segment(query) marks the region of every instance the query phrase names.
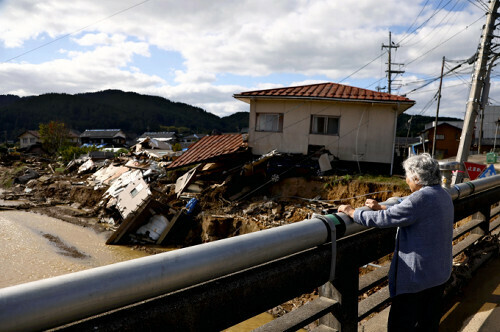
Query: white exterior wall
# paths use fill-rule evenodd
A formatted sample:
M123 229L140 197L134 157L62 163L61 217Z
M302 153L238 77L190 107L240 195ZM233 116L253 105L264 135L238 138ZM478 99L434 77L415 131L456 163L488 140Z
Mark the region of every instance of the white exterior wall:
M272 101L252 100L250 107L249 132L249 145L253 153L259 155L265 154L274 149L284 153L298 153L307 154L308 145L316 145L325 146L335 156L341 160L350 161L361 161L370 162L391 163L393 147L395 112L392 105L386 105L362 103L345 103L320 101L280 100ZM339 116L339 136L310 134L311 115ZM256 113L283 113L283 133L255 132L256 120Z
M20 148L28 147L37 143L41 140L37 137L29 133L25 133L20 136L19 135L20 143Z

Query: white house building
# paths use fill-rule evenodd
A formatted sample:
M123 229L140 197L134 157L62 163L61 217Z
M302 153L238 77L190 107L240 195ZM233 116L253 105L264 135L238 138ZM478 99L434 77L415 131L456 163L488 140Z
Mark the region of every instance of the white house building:
M285 153L307 154L315 147L324 147L333 155L343 161L350 161L391 164L393 157L397 116L414 105L414 101L405 97L333 83L322 83L309 85L243 92L232 97L250 104L249 132L248 144L253 154L262 155L274 150Z

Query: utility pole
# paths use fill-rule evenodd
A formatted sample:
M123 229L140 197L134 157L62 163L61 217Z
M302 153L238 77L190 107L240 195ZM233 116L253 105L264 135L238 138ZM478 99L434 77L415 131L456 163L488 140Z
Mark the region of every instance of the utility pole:
M456 161L460 163L461 171L464 171L463 164L468 159L476 117L477 116L480 104L481 93L484 87L487 61L490 54L491 41L493 37L493 32L495 28L495 21L498 15L497 11L498 7L498 0L491 0L486 22L483 32L481 43L473 76L471 88L467 104L467 108L459 146ZM458 172L453 179L453 183L461 183L463 178L463 172Z
M387 91L389 94L392 93L391 84L392 86L392 74L404 73L404 71L396 70L392 70L392 65L393 65L391 57L392 50L393 48L398 49L399 45L392 42L392 36L389 30L389 41L388 45L382 44L382 49L387 48L388 50L388 68L387 72L388 82ZM391 161L390 174L391 175L393 174L394 154L396 138L397 120L397 112L395 112L394 117L394 130L393 145Z
M399 44L396 44L392 42L391 33L389 30L389 41L388 45L386 45L382 44L382 49L387 48L388 48L388 69L386 70L388 79L387 93L391 93L392 91L391 87L392 83L392 74L399 74L404 73L404 71L398 70L392 70L392 64L399 65L401 64L392 63L391 55L393 47L395 49L399 48Z
M438 99L436 113L434 129L433 141L432 154L433 159L435 156L436 142L437 132L438 120L440 104L442 86L443 76L444 67L445 61L445 57L443 56L442 60L442 64L440 80L439 88L438 93Z

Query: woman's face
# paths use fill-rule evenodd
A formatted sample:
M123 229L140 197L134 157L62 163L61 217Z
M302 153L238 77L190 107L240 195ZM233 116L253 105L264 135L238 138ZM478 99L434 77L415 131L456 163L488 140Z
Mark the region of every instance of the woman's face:
M418 184L413 180L410 177L406 176L406 182L408 185L412 193L422 188L423 187L419 184Z

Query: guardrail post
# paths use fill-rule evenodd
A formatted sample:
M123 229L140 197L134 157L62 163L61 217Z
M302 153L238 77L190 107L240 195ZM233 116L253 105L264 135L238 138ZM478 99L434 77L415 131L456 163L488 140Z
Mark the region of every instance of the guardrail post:
M478 234L482 236L489 234L490 212L491 210L489 205L485 207L483 207L477 212L472 215L472 219L475 220L481 220L481 222L478 226L478 227L473 230L472 231L473 234Z
M329 298L340 303L341 303L341 295L330 281L322 285L319 289L319 296ZM319 325L323 325L332 328L337 331L341 331L341 325L337 318L335 317L333 313L329 313L319 319Z
M320 319L320 325L325 325L327 326L343 332L357 332L358 318L358 301L359 279L359 270L356 264L356 260L352 259L348 264L336 267L336 276L334 282L329 282L320 287L319 294L322 296L328 297L340 302L340 309L338 313L335 313L335 317L330 314Z

